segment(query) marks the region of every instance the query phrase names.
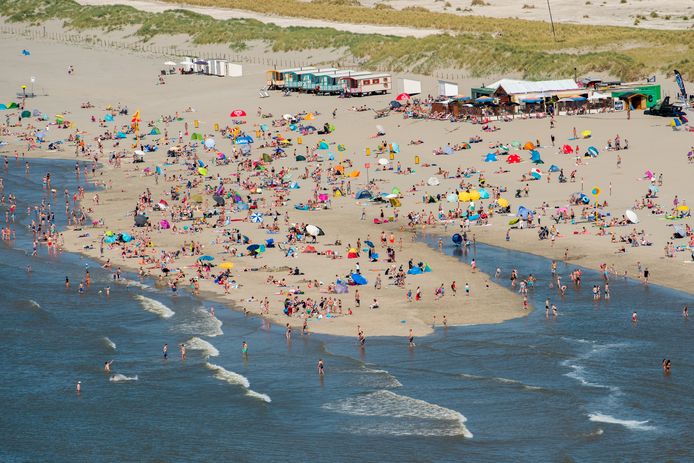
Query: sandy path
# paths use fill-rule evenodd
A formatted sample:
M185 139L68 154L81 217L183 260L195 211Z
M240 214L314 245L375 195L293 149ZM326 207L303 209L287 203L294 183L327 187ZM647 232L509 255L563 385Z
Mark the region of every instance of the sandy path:
M342 23L309 19L266 15L249 11L220 8L211 8L183 5L141 0L77 0L82 5L107 5L112 4L127 5L144 11L158 13L175 9L184 9L198 13L208 15L216 19L222 20L248 18L257 20L264 23L273 24L283 27L312 27L321 28L326 27L347 32L363 34L375 34L399 36L404 37L411 36L419 38L443 32L435 29L425 29L401 27Z

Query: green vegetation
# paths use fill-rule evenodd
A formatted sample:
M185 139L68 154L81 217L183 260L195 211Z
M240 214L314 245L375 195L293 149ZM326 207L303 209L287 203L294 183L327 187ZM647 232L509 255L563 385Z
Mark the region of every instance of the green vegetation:
M189 3L226 6L257 11L296 15L308 9L322 12L319 18L354 22L444 29L451 32L417 39L343 32L328 28L282 27L249 19L221 20L184 10L173 10L162 13L146 13L127 6L82 6L72 0L2 0L0 4L0 14L10 21L38 23L52 19L63 20L65 27L80 30L94 28L117 30L136 25L135 34L146 41L158 35L187 34L197 44L224 43L238 49L249 41L263 41L276 52L294 51L321 48L344 49L364 62L366 67L380 65L395 70L410 70L423 73L445 68L458 68L479 76L494 74L520 73L529 78L572 77L575 67L579 74L601 71L627 79L635 79L656 71L669 71L676 67L688 78L694 77L694 60L685 59L694 51L694 31L639 30L635 28L556 24L558 41L553 40L549 25L543 22L512 19L497 19L422 11L418 9L397 11L386 7L370 8L358 6L352 1L341 1L337 4L319 0L312 2L266 0L262 2L238 0L226 5L226 0L188 0Z

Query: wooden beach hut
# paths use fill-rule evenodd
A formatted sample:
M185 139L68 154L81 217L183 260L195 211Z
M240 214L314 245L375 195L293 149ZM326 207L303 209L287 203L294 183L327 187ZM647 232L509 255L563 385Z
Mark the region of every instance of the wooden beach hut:
M266 72L267 78L267 85L269 89L282 89L285 87L285 83L289 75L293 75L293 73L306 70L315 70L318 68L312 67L300 67L296 68L292 68L276 70L270 70Z
M314 87L314 91L319 94L338 94L345 91L344 81L340 80L344 77L356 77L371 74L367 71L362 71L358 72L350 70L345 70L341 71L338 71L334 73L329 73L319 76L316 86Z
M346 76L339 79L343 83L345 93L351 96L361 96L373 94L385 94L391 91L392 85L392 78L390 74L386 73L373 73L356 76Z
M296 79L295 81L294 78L291 82L287 82L286 88L294 90L307 91L311 91L313 83L318 75L322 75L326 73L333 73L337 71L337 68L329 68L324 68L315 70L307 71L300 71L295 73Z

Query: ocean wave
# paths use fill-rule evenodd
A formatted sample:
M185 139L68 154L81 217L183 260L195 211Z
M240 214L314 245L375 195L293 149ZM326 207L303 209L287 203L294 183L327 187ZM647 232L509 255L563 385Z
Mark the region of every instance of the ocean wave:
M149 312L156 314L163 318L170 318L176 313L168 307L162 303L154 299L149 298L141 295L135 295L135 299L139 301L144 309Z
M152 288L148 285L140 282L141 281L126 279L121 279L119 280L115 280L115 281L128 287L135 287L147 290Z
M219 351L210 343L198 337L193 337L185 343L189 350L201 351L205 357L215 357L219 356Z
M588 380L585 375L585 367L571 363L572 360L566 360L559 363L563 366L571 369L572 371L565 373L564 376L571 378L578 381L583 385L587 387L605 389L609 390L614 393L619 393L620 389L615 386L611 386L593 382Z
M523 389L531 391L546 391L547 389L539 386L535 386L526 384L521 381L507 378L499 377L491 377L468 374L464 373L460 373L459 376L466 379L481 381L488 381L517 386Z
M245 395L263 401L267 403L271 403L271 399L267 394L259 393L250 389L248 389Z
M109 379L109 381L114 382L124 382L135 381L139 380L137 375L130 377L127 376L122 374L113 374Z
M115 351L116 349L116 345L112 340L107 337L104 336L102 339L103 344L109 348Z
M226 382L233 385L237 385L241 386L246 389L249 389L250 385L249 381L246 377L242 375L226 369L218 365L207 362L205 365L206 367L214 372L214 377L218 379Z
M634 430L647 431L656 429L654 428L656 427L646 424L650 422L647 420L643 421L629 420L625 420L613 417L614 416L598 413L592 413L588 415L590 421L597 422L621 425L629 429Z
M202 335L208 337L215 337L220 336L224 333L221 328L223 323L210 312L202 308L198 308L193 311L195 318L192 320L181 324L177 327L177 331L186 333Z
M472 434L465 425L467 418L459 412L422 400L400 395L387 390L380 390L371 393L324 404L323 408L337 413L358 416L389 418L398 418L389 422L387 426L369 423L354 428L354 432L378 433L394 435L439 436L457 436L461 435L467 438L473 438ZM426 425L420 421L427 421Z
M35 309L41 309L41 305L37 302L34 300L31 299L27 301L31 307Z
M220 380L236 386L241 386L245 391L246 396L268 403L271 403L271 399L269 395L257 392L251 389L249 380L244 376L235 372L226 369L218 365L207 362L206 361L205 366L214 372L214 377Z
M384 385L380 387L389 388L395 388L402 387L402 384L396 377L386 370L380 369L376 369L370 368L366 366L362 366L362 371L370 375L374 375L379 379L384 379Z

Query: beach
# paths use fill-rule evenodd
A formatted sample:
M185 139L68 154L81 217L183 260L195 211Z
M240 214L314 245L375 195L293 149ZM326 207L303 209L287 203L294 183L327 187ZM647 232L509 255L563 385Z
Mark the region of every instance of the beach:
M646 115L641 111L559 116L498 121L481 124L408 117L397 111L375 118L398 94L345 98L273 91L261 98L268 65L244 61L242 78L160 73L182 57L53 42L3 34L0 49L7 62L0 81L9 102L16 93L35 93L23 102L32 115L19 119L17 109L0 113L3 243L0 249L0 288L7 297L2 323L0 359L14 385L0 391L9 411L1 424L0 459L9 461L188 460L306 461L405 460L415 457L444 462L463 455L478 461L508 461L520 458L597 461L614 451L635 462L690 458L692 437L688 419L692 366L687 349L691 326L682 308L692 303L691 204L694 133L670 127L671 119ZM438 90L432 76L392 75L422 79L422 100ZM458 80L461 94L501 76ZM246 50L260 61L280 56L258 47ZM676 92L672 79L658 75L665 96ZM296 129L310 124L329 133ZM672 358L672 374L660 363ZM208 54L221 53L219 46L208 46ZM545 163L531 162L536 151ZM506 162L515 153L521 162Z

